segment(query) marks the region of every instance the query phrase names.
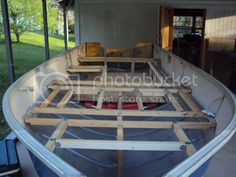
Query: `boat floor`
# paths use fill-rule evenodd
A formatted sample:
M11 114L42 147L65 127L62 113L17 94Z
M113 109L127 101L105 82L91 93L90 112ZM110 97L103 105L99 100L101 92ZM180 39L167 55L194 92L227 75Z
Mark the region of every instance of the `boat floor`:
M208 169L205 174L204 177L235 177L236 171L235 165L236 161L236 155L235 151L236 147L236 135L234 135L230 141L218 152L216 153L211 162ZM38 176L31 160L29 154L27 150L22 143L18 142L17 145L17 149L22 170L22 173L24 177L38 177Z

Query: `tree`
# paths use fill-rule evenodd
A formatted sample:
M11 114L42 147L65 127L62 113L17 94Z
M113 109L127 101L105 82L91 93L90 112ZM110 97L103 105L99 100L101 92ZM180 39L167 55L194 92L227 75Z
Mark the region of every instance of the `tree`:
M9 0L8 3L9 10L10 26L13 33L15 34L17 42L18 44L20 41L20 37L25 31L29 31L35 29L37 26L36 16L41 15L41 12L39 12L38 7L40 7L37 0L24 0L24 2L17 0Z
M1 36L4 32L3 23L2 13L1 8L1 4L0 7L0 38Z
M0 17L0 35L2 35L4 31L3 26L3 20L1 16ZM0 13L1 13L1 12L0 11Z
M43 30L43 26L42 7L42 0L26 0L22 1L16 0L8 0L9 19L11 30L14 34L16 38L17 43L21 42L20 41L20 37L24 32L28 31L39 30ZM47 0L48 16L48 21L49 33L53 33L53 34L57 33L58 27L58 17L60 14L58 2L55 0ZM3 30L1 8L0 11L0 34L2 34Z
M48 25L49 33L53 34L57 34L58 28L58 18L60 15L59 5L57 1L58 0L47 0L47 11ZM37 16L37 21L40 26L41 30L43 29L43 24L44 26L42 15L40 16L41 15Z

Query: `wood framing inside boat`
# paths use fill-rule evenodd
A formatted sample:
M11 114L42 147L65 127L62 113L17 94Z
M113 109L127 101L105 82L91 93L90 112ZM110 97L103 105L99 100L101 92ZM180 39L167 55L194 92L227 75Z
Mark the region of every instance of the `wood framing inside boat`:
M165 174L202 147L214 137L216 123L212 116L203 111L202 107L191 95L191 88L173 81L161 67L161 60L153 57L153 44L139 44L135 49L104 49L100 43L85 43L72 50L70 54L65 56L66 60L64 71L65 77L54 75L54 79L42 84L42 93L34 102L25 114L24 121L32 135L48 149L56 154L88 177L116 177L134 176L157 177ZM72 51L77 50L76 55Z

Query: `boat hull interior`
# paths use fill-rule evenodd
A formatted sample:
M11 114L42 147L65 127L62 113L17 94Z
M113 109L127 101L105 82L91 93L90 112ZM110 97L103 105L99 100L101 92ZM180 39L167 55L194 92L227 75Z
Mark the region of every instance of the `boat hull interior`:
M236 105L234 96L228 89L216 80L196 67L171 53L150 44L140 44L132 50L125 49L106 49L98 43L85 43L70 50L57 57L52 59L26 74L12 85L5 94L3 108L6 119L11 128L28 149L38 172L40 176L52 176L123 177L134 176L138 177L185 176L202 176L206 170L212 156L231 138L235 131L236 123L235 109Z

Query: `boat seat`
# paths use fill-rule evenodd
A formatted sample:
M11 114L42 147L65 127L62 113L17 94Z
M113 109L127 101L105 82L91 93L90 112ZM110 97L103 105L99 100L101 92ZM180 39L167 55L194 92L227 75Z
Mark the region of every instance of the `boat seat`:
M5 176L14 177L22 177L21 169L17 152L16 150L15 141L14 139L5 139L7 140L0 141L0 153L1 151L0 160L0 176L7 177Z
M104 67L105 66L94 66L90 65L92 66L71 66L66 69L67 72L72 73L79 73L86 72L84 73L89 72L91 72L89 73L94 72L102 72Z

